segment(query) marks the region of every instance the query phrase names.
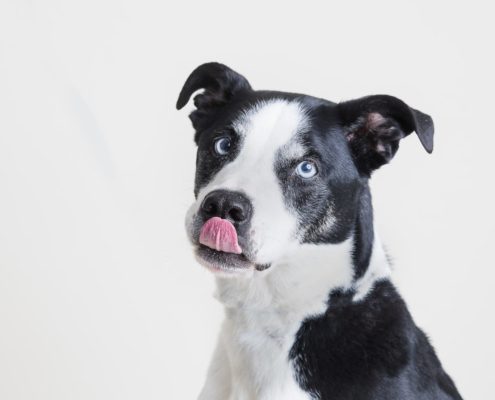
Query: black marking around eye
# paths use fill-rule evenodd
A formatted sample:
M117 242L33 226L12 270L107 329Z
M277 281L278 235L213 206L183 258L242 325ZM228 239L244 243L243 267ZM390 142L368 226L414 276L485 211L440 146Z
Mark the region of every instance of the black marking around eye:
M328 207L330 193L322 178L318 175L310 179L305 179L298 176L294 171L301 159L289 159L285 158L283 149L277 152L274 169L283 193L284 202L290 211L296 215L299 223L299 233L303 233L308 227L317 226L324 210L321 205L325 203Z
M274 169L283 193L283 197L287 208L298 218L298 232L299 240L304 243L336 243L344 241L352 234L358 210L359 190L362 184L355 170L350 157L346 155L347 144L339 134L331 131L328 127L320 129L314 125L311 130L306 132L300 132L294 140L304 147L303 156L297 159L289 159L284 155L292 153L283 148L276 153ZM318 174L310 179L301 178L294 173L295 166L304 159L310 159L317 160Z
M207 134L202 135L198 143L198 148L196 162L196 172L194 193L196 197L200 189L209 183L213 178L225 165L234 160L238 155L242 146L242 140L241 136L237 134L233 128L228 126L223 128L213 130ZM230 138L231 144L230 151L224 155L217 154L214 149L216 140L223 137Z

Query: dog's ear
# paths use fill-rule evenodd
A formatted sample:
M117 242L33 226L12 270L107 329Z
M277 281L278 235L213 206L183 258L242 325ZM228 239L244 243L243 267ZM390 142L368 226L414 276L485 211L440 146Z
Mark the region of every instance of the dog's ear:
M205 89L202 93L195 96L193 101L197 109L189 115L194 128L198 132L208 127L211 122L213 115L222 107L236 96L243 92L251 90L250 84L244 77L223 64L212 62L203 64L196 68L187 79L179 95L176 106L179 109L183 108L187 103L194 92L200 89Z
M434 127L432 117L412 108L399 99L392 96L382 95L374 95L341 103L337 105L348 142L356 164L361 173L369 176L372 171L389 162L393 157L398 149L400 140L415 130L423 146L428 153L433 152L433 139Z

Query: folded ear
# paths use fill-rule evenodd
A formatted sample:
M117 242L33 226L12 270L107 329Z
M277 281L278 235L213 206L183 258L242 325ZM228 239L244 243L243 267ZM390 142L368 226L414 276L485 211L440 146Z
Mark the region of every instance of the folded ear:
M196 110L191 113L190 118L195 129L199 131L207 127L211 121L212 114L227 103L235 96L245 91L251 90L250 84L244 77L223 64L212 62L203 64L196 68L187 79L179 95L176 106L179 109L183 108L187 103L194 92L200 89L204 89L203 93L196 95L194 99Z
M341 117L347 139L357 165L361 172L367 175L392 159L398 149L400 140L415 130L423 146L428 153L433 152L433 139L434 127L432 118L428 115L414 109L399 99L392 96L382 95L374 95L341 103L337 106Z

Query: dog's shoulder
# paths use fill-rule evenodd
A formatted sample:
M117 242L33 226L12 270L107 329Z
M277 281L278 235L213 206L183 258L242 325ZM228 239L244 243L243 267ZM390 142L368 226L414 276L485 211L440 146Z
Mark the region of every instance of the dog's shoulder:
M371 371L381 371L393 375L408 363L410 356L412 322L404 302L388 279L376 283L374 287L364 299L357 302L353 301L354 292L336 290L331 293L327 310L323 315L305 320L298 333L290 355L301 368L321 371L322 376L331 376L338 381L363 381L369 378ZM321 361L325 363L322 371Z
M295 342L290 352L298 377L299 384L307 391L318 394L319 398L352 399L371 398L390 399L388 398L461 399L450 379L443 369L424 333L416 327L404 301L390 281L386 279L375 283L373 288L364 299L356 302L352 291L333 291L330 296L327 311L320 316L306 319L297 333Z

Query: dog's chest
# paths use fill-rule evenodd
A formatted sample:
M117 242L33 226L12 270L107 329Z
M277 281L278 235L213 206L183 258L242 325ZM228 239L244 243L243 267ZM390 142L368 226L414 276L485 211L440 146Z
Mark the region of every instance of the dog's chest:
M302 321L287 313L282 310L275 312L245 310L234 315L228 315L224 328L224 336L226 348L231 363L232 391L231 400L249 400L253 399L262 400L288 400L307 400L312 398L298 386L295 369L289 359L289 353L294 343L296 333Z

